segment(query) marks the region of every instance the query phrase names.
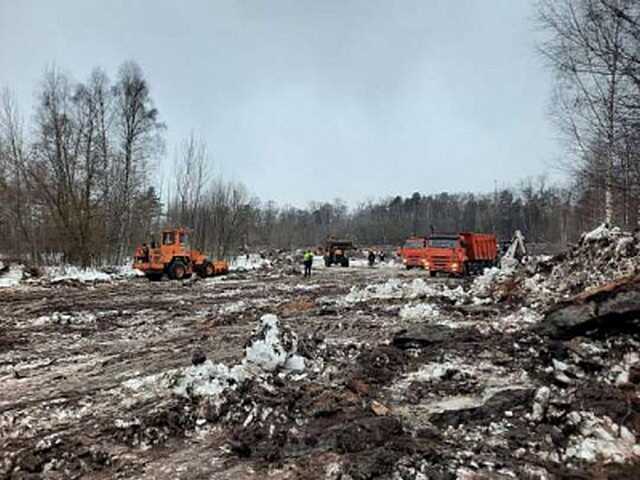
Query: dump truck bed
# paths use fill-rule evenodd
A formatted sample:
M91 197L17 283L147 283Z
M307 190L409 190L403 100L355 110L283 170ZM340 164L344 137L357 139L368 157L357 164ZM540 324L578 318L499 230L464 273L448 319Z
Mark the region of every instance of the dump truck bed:
M466 253L469 261L494 261L497 257L497 243L496 236L492 234L483 234L477 233L465 232L460 234L460 235L464 241Z

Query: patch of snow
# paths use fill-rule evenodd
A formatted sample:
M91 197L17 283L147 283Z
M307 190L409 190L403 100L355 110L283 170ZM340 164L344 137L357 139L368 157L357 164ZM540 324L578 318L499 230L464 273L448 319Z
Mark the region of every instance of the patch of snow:
M486 298L491 296L496 284L505 280L514 275L515 271L511 266L504 266L501 268L496 267L486 268L483 272L483 274L475 278L470 289L470 293L475 296L481 298Z
M114 276L119 279L132 279L145 276L144 272L137 269L133 268L131 264L127 264L115 268L115 272L116 272Z
M0 274L0 288L10 288L17 287L23 279L24 273L24 267L21 265L13 265L9 267L9 271L3 274Z
M584 460L590 462L600 461L622 463L632 458L640 455L640 446L636 442L635 436L625 426L615 424L608 416L598 417L591 412L575 411L568 414L568 422L578 429L579 433L571 437L565 452L566 457Z
M93 268L87 268L85 269L74 266L63 266L61 267L51 267L46 269L46 273L51 283L56 283L68 281L76 281L81 283L110 282L113 278L108 274Z
M502 318L497 321L498 326L501 326L503 330L509 331L521 329L524 326L536 324L543 320L543 315L534 309L527 307L521 307L519 310Z
M549 387L545 386L541 386L535 393L534 398L533 410L531 415L531 419L535 421L541 421L545 417L550 399L551 395L551 391Z
M404 320L414 321L423 320L430 318L436 317L439 315L439 311L434 305L427 303L418 303L416 304L412 304L406 305L402 307L399 313L400 318Z
M229 270L232 271L245 271L258 270L266 268L270 268L272 265L270 261L264 258L258 254L251 254L247 255L242 255L235 257L231 260Z
M629 382L629 373L631 366L640 362L640 355L636 352L625 353L621 362L617 365L611 368L610 374L615 377L614 384L619 385Z
M398 279L391 279L384 283L371 285L368 285L362 288L352 287L344 300L348 303L361 303L376 299L386 300L393 299L414 299L424 297L438 297L447 298L455 300L465 296L463 289L459 285L456 289L452 289L441 283L433 284L429 284L419 277L410 282L403 282Z
M212 405L219 406L225 402L225 393L235 389L247 379L260 377L280 369L292 373L305 371L305 359L297 354L297 336L291 331L282 327L277 316L270 314L262 316L245 350L245 356L242 362L230 368L220 363L215 364L209 360L201 364L171 371L164 374L143 379L136 379L125 382L125 386L135 390L152 385L163 385L171 389L177 395L189 398L207 398Z
M240 313L246 310L250 307L249 303L243 300L238 301L222 305L218 310L218 314L229 314Z
M271 314L261 316L260 324L258 336L245 350L245 361L258 366L266 371L273 371L280 367L287 369L293 367L297 370L304 370L304 360L295 353L297 350L297 337L291 332L283 332L280 327L278 316Z
M603 223L590 232L584 233L582 237L582 241L587 242L594 242L602 240L606 240L619 237L621 233L620 227L610 227L605 223Z
M95 314L88 312L76 312L70 313L58 312L56 311L51 314L38 317L31 323L35 326L43 326L51 323L58 324L71 325L91 323L95 322L96 318L97 318Z

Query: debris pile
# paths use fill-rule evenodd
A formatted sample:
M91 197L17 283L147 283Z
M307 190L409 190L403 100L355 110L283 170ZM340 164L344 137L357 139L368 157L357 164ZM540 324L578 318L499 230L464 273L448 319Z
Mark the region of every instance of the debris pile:
M484 274L475 279L469 292L479 298L489 298L494 301L504 301L521 302L531 306L543 308L590 288L598 287L622 278L637 275L640 270L640 236L624 231L617 227L610 227L604 224L590 232L583 234L577 245L554 257L532 257L522 264L509 263L501 268L486 269Z

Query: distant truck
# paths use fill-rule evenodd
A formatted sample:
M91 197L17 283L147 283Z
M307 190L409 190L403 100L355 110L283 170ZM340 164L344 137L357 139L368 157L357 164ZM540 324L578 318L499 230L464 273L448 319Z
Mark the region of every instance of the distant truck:
M402 247L400 248L398 253L401 258L403 263L407 269L418 268L424 268L423 259L424 261L427 251L427 238L414 236L407 239Z
M498 247L495 235L478 233L465 232L457 234L433 234L428 237L426 250L422 262L424 268L433 276L439 273L464 276L482 273L485 268L497 265L498 257Z
M179 280L190 278L194 272L204 278L229 273L229 264L225 260L213 261L209 260L204 254L190 247L188 231L183 228L163 230L161 244L157 246L153 244L149 246L145 245L138 246L135 250L133 268L143 272L149 280L159 280L166 274L170 279Z
M349 252L354 249L353 242L346 240L339 240L331 237L326 240L323 248L324 252L324 258L325 266L329 267L333 265L340 265L343 267L349 267Z

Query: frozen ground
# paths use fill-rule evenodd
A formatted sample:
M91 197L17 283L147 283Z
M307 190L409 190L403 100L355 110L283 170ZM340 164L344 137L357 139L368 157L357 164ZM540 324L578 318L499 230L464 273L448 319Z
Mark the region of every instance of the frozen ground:
M638 479L639 391L630 382L640 345L637 333L553 342L538 335L535 328L543 319L543 312L526 303L496 302L489 298L490 285L475 284L484 299L473 296L470 283L448 279L430 279L419 271L396 268L370 268L356 264L351 268L319 268L309 280L277 270L243 266L227 277L183 282L150 282L121 271L106 282L100 275L74 273L84 281L51 281L18 285L9 276L0 296L0 478L245 479L521 479ZM75 277L68 270L57 277Z

